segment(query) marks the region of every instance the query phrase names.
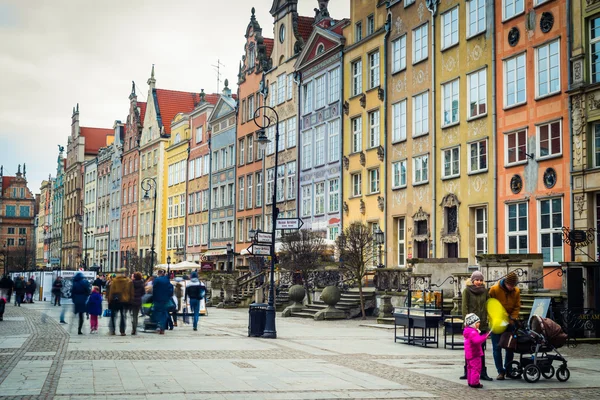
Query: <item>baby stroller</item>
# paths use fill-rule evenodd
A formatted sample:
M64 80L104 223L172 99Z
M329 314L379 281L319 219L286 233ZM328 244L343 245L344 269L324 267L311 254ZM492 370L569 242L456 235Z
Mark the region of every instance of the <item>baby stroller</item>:
M567 340L567 335L563 332L561 327L555 322L548 318L544 318L534 315L530 320L526 329L518 329L513 335L513 339L516 339L517 345L514 352L520 355L519 361L512 361L507 371L508 375L511 379L520 379L522 375L526 381L530 383L537 382L542 375L547 379L551 379L556 374L556 378L561 382L567 381L570 377L570 372L568 368L566 359L559 353L557 349L563 346ZM552 364L558 360L561 364L556 371Z
M144 332L151 331L155 331L158 327L157 323L153 317L153 313L152 294L145 294L142 298L142 303L141 312L144 318L142 325L142 331Z

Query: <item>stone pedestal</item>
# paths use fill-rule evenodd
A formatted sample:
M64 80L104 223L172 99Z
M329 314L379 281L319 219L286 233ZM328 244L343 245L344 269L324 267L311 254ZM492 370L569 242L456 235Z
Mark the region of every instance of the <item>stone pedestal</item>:
M303 301L305 297L305 288L301 285L294 285L290 287L288 293L289 299L293 304L285 308L281 315L283 317L290 317L293 312L301 312L304 306Z
M381 305L379 309L379 312L378 317L381 318L390 318L393 316L393 312L394 308L391 301L392 297L393 296L387 295L383 295L380 297L381 301Z
M315 320L334 319L345 319L346 315L344 311L335 308L335 305L340 301L341 297L341 293L340 289L336 286L327 286L323 291L321 295L321 300L329 307L316 313L314 317Z

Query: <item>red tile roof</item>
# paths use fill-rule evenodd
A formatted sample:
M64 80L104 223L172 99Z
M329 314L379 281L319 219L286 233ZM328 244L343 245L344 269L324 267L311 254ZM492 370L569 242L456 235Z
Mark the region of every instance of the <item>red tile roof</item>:
M212 93L214 94L206 94L205 99L207 102L213 105L216 105L220 97L220 95L218 94Z
M140 121L143 126L144 121L147 104L146 102L138 102L137 104L140 109Z
M263 42L266 47L266 54L267 58L270 58L271 56L274 45L274 40L269 38L264 38L264 42Z
M15 178L14 176L4 176L2 179L2 194L3 196L5 192L12 183Z
M162 125L166 134L170 135L171 131L171 123L175 116L180 112L187 113L193 110L195 106L199 101L200 97L197 93L185 92L160 89L154 89L154 93L155 105L159 122L159 125Z
M98 154L99 149L107 145L107 136L114 135L114 129L93 128L85 127L80 127L80 135L85 137L85 154L95 155Z
M313 17L309 17L299 16L298 19L298 28L300 36L303 38L305 42L307 42L313 30L314 19Z

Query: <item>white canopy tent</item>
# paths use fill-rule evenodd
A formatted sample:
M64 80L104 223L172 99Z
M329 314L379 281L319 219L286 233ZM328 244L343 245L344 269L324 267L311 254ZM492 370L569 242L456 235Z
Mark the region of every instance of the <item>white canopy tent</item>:
M175 264L168 265L166 264L160 264L156 266L155 266L154 270L161 270L161 269L165 270L169 269L171 271L178 271L194 269L199 269L200 265L196 263L188 261L182 261L182 262Z

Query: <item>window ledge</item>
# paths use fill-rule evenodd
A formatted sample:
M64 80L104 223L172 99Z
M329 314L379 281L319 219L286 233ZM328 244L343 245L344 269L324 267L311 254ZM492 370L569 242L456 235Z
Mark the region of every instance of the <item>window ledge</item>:
M365 150L366 152L370 152L374 150L377 150L378 149L380 145L379 144L373 147L370 147Z
M516 103L512 105L508 106L504 106L503 109L505 111L522 106L527 104L527 101L523 101L525 102Z
M380 84L378 85L368 89L366 92L367 93L372 92L380 88L381 86Z
M446 47L440 49L442 50L440 50L443 54L446 51L458 46L460 42L461 41L457 41L457 42L450 45Z
M380 191L378 191L376 192L369 193L365 196L370 196L379 195L380 193Z
M560 158L563 156L562 152L558 154L554 154L546 156L536 158L536 161L541 162L548 160L557 159L555 158Z
M413 61L412 65L415 66L427 60L428 60L429 57L428 56L424 58L417 61Z
M443 181L450 180L460 178L460 174L456 174L458 175L453 175L445 177L441 177L441 180L445 180Z
M361 91L360 93L356 94L350 96L348 100L352 100L361 96L362 96L363 92Z
M525 11L524 11L519 12L519 13L502 20L503 25L504 24L520 16L525 14Z
M471 122L482 118L487 117L488 113L486 111L485 113L475 116L467 118L466 122Z
M528 163L528 160L523 160L525 161L521 161L512 163L505 163L504 166L505 168L509 168L517 166L524 165Z
M406 189L407 187L407 185L404 185L402 186L393 187L391 188L393 191L397 190Z
M475 171L468 172L468 176L476 175L484 173L487 173L489 169L488 168L484 169Z
M418 134L416 135L413 134L412 138L414 139L429 135L429 134L428 130L427 132Z
M441 130L442 129L450 128L456 126L460 124L460 121L456 121L458 122L455 122L447 124L441 126Z
M428 179L427 181L425 181L411 184L414 186L412 187L416 186L419 186L424 185L429 183Z
M400 70L394 71L392 71L391 75L393 76L406 71L406 66L403 66L405 67L398 69Z
M400 144L405 142L408 140L405 138L403 139L396 140L391 142L392 145Z
M555 92L554 92L541 96L537 96L533 99L535 99L535 101L539 101L555 96L559 95L563 92L560 90Z
M470 36L467 36L466 39L468 41L472 39L474 39L486 33L487 29L482 30L484 31L478 32Z
M542 6L547 4L554 0L544 0L546 1L538 2L538 3L533 5L534 10L535 9ZM557 262L555 265L559 265ZM534 2L535 4L535 1Z

